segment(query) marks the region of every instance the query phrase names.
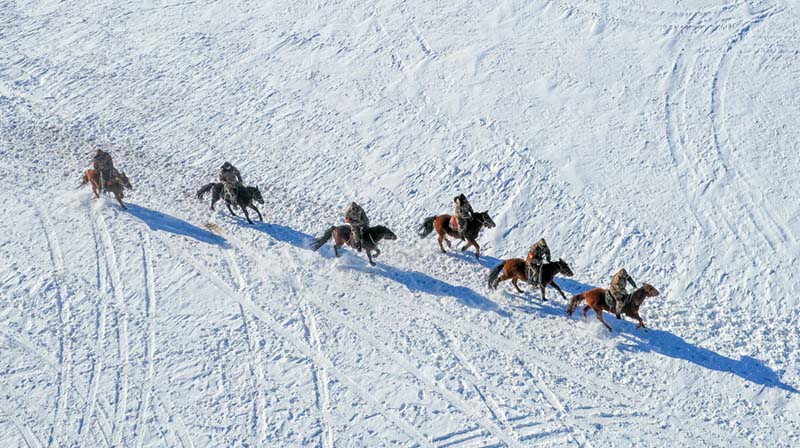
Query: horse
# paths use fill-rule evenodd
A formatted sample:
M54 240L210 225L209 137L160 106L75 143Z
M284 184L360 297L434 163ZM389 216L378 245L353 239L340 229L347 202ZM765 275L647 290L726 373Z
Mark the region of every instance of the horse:
M491 270L488 276L488 285L490 289L496 289L500 282L511 279L514 287L520 294L525 292L519 288L517 282L521 279L524 283L529 281L525 259L518 258L514 258L505 261ZM547 301L545 294L545 288L549 285L554 287L566 301L567 299L563 291L554 281L556 274L562 274L570 278L574 275L571 269L567 263L561 259L557 261L543 264L540 269L540 275L541 283L539 286L542 300ZM499 273L503 272L502 277Z
M448 214L443 214L426 218L420 226L419 236L424 239L435 229L438 235L438 243L442 253L447 253L442 243L443 241L447 244L448 248L452 248L451 242L445 236L461 239L459 232L452 227L453 216ZM467 222L467 227L463 235L468 243L461 248L462 252L471 246L475 247L476 251L475 254L476 258L480 258L480 246L476 240L482 228L485 227L490 229L495 227L496 225L487 211L479 213L474 213L472 219Z
M376 263L373 261L373 257L378 257L381 252L376 244L382 240L397 240L397 237L391 230L384 226L365 227L362 236L362 245L366 252L370 265L375 266ZM310 248L316 251L333 237L336 257L339 257L339 249L346 244L352 247L351 234L351 229L349 225L343 225L339 226L330 226L322 236L311 243Z
M216 183L212 182L201 187L196 194L198 199L202 200L204 194L211 190L212 192L212 197L210 206L211 210L215 210L214 206L216 202L223 198L231 215L239 217L234 212L231 205L236 205L243 211L248 223L253 224L253 222L250 218L247 209L248 207L254 209L258 215L259 220L263 222L263 218L259 210L255 205L254 202L265 204L262 195L258 187L249 187L241 186L237 187L237 197L235 202L226 194L224 194L224 185L221 183Z
M120 205L123 209L127 209L122 200L124 197L124 189L128 189L132 190L132 186L125 173L116 173L110 177L104 186L101 186L100 173L94 169L89 169L84 172L79 188L90 182L94 194L98 200L101 192L112 192Z
M567 314L571 316L583 300L587 301L583 309L583 315L586 320L589 308L593 309L596 314L598 320L611 332L612 328L605 322L602 316L602 311L615 312L609 306L606 301L607 290L603 288L595 288L572 297L567 310ZM645 283L633 292L623 308L622 313L639 321L635 329L642 328L647 332L647 328L638 313L641 305L647 297L657 297L660 293L656 288L649 284Z

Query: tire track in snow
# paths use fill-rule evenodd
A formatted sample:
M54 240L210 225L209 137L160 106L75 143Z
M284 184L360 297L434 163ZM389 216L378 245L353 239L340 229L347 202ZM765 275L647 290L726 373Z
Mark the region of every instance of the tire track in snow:
M111 440L113 446L120 446L126 417L129 380L128 336L127 317L124 305L124 294L121 276L117 264L117 257L114 249L113 242L104 218L99 211L95 216L104 246L104 252L110 275L110 282L115 301L118 327L118 339L120 362L120 368L118 372L117 400Z
M106 271L105 276L101 271L101 260L104 256L97 233L97 228L90 211L87 211L95 247L95 258L98 296L97 300L96 329L96 336L92 361L92 368L85 407L79 424L78 435L82 443L86 444L86 436L83 432L87 425L91 426L91 421L94 414L103 366L103 360L102 353L105 345L106 325L107 318L106 313L106 291L108 290L107 277L111 274ZM105 421L98 419L106 444L110 445L110 435L112 430ZM101 422L105 422L105 426Z
M145 276L145 298L147 330L147 339L145 343L146 377L143 387L143 396L140 403L139 416L136 431L136 448L142 448L144 441L144 437L146 430L145 426L147 419L147 411L150 406L153 387L154 365L154 353L156 349L155 332L155 314L157 297L155 287L154 271L152 261L152 248L148 232L140 231L141 239L143 241L142 250L142 257Z
M429 438L421 433L401 416L378 401L365 389L349 376L337 369L329 359L314 350L282 326L280 322L251 301L240 295L216 275L209 271L190 254L176 249L163 237L156 235L169 249L173 255L185 261L229 298L241 304L243 308L259 320L265 323L274 333L282 338L310 361L316 363L327 371L364 401L380 411L381 415L421 446L434 447Z
M245 332L249 354L250 370L255 380L256 392L256 399L254 404L255 422L254 446L258 446L262 444L266 436L266 419L265 415L266 403L265 391L266 387L265 375L263 371L261 360L266 358L259 349L258 340L254 334L259 330L256 328L252 328L251 324L248 320L247 314L243 306L239 303L239 309ZM246 283L237 262L229 250L219 249L227 259L231 275L237 281L239 293L244 295L249 300L253 301L246 288Z
M363 330L344 315L341 311L330 306L323 301L310 297L309 300L305 300L297 295L293 287L291 292L299 301L314 302L315 306L325 313L326 318L330 319L349 330L375 349L394 361L395 365L400 366L413 376L431 391L437 392L452 406L479 424L496 438L508 446L513 447L519 446L518 440L511 436L493 422L474 410L470 404L463 400L461 396L444 387L436 380L427 376L410 361L395 351L387 348L387 345L378 340ZM262 256L255 251L248 250L247 245L239 243L240 249L250 253L250 257L258 266L263 268L265 261Z
M68 403L71 378L72 350L71 346L72 326L70 312L70 299L65 284L65 276L63 254L50 218L44 209L37 205L37 209L44 231L53 268L53 280L56 286L57 302L59 308L60 332L60 350L59 361L60 365L58 383L56 410L48 442L48 447L59 446L63 443L59 440L62 434L66 410Z

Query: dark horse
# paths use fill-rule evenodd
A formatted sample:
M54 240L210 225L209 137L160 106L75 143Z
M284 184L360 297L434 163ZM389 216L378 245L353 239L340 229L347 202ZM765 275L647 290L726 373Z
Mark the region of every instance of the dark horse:
M595 311L597 319L611 332L612 328L605 322L602 315L603 311L613 312L606 301L607 290L602 288L596 288L574 296L573 296L567 309L568 315L572 315L583 300L587 301L582 312L585 320L590 308ZM646 327L642 319L638 313L641 305L647 297L655 297L659 295L659 291L650 284L645 283L631 294L627 302L623 308L622 313L635 319L639 322L636 328L643 328L647 331Z
M524 293L517 284L518 280L528 282L528 272L525 261L519 258L512 258L493 268L488 277L488 286L492 289L496 289L499 283L512 278L512 284L519 293ZM554 279L557 274L562 274L568 277L572 277L573 273L568 264L561 259L557 260L559 261L542 264L540 273L541 283L539 287L543 301L547 301L545 294L545 288L549 285L553 286L561 295L566 302L566 296L559 286L555 283ZM503 272L502 276L499 274Z
M446 253L445 249L442 243L444 240L449 248L452 248L451 243L445 236L449 236L460 240L460 236L457 230L453 229L451 223L453 217L448 214L427 217L420 226L419 236L424 239L435 229L439 237L438 242L442 253ZM495 227L495 223L490 216L487 211L479 213L474 213L472 219L468 221L464 235L468 243L462 247L460 251L465 251L470 245L476 248L476 258L480 258L480 246L476 241L482 228L485 227L490 229Z
M235 202L226 194L224 194L224 187L222 183L209 183L200 188L197 193L197 199L202 200L204 194L211 190L212 192L211 209L214 210L214 206L217 201L224 197L225 202L228 209L233 216L237 216L230 205L237 205L243 211L247 220L251 225L253 223L249 216L247 209L249 207L256 211L260 220L263 222L263 218L259 210L255 205L254 201L263 204L264 200L258 187L250 187L238 186L238 191L237 198Z
M376 265L372 258L379 256L381 252L378 248L377 243L382 240L395 240L398 238L391 230L384 226L376 226L363 229L362 244L365 250L371 265ZM343 225L341 226L332 226L326 230L323 236L317 239L310 245L311 249L316 251L333 237L335 254L339 257L339 249L346 244L352 247L351 236L351 229L349 225Z
M124 189L128 189L132 190L132 186L125 173L117 173L113 174L104 186L100 186L100 173L94 169L87 169L82 178L82 182L79 187L83 187L85 184L90 183L94 194L99 200L101 192L112 192L118 202L123 209L127 209L122 200L124 197Z

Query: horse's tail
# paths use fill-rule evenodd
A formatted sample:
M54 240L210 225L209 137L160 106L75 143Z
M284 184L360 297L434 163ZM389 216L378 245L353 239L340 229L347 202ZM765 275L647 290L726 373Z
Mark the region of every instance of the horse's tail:
M203 196L214 187L214 183L208 183L202 187L197 191L196 195L199 200L202 200Z
M425 219L419 228L419 237L423 238L427 237L434 229L434 223L437 217L438 216L432 216Z
M330 226L323 235L323 236L315 240L310 244L310 248L315 251L317 250L331 239L333 233L335 229L335 226Z
M503 270L505 263L501 263L501 264L492 269L487 277L488 285L490 289L496 289L499 282L498 278L500 274Z
M574 295L571 299L567 309L567 314L571 316L575 311L580 304L585 300L585 294L581 293L583 294L580 294Z

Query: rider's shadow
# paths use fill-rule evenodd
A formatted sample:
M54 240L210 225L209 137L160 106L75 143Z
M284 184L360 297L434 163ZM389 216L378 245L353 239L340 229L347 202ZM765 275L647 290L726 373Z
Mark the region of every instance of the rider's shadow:
M262 222L255 222L253 225L247 224L253 228L268 235L275 240L289 244L302 249L310 249L310 245L315 239L313 236L296 230L290 227L277 224Z
M383 277L401 284L411 291L438 296L448 296L453 298L463 305L481 310L494 312L503 317L510 317L512 313L500 307L497 303L467 287L461 286L455 286L417 271L400 269L380 262L376 267L369 267L365 265L348 265L347 268L356 271Z
M647 332L633 329L634 324L630 322L625 322L625 326L630 330L625 335L627 341L620 344L619 349L636 352L653 352L677 359L682 359L707 369L731 373L749 382L768 387L775 387L793 393L800 393L796 388L781 381L779 374L757 359L747 356L743 356L738 360L724 356L711 350L689 343L682 338L666 331L651 329Z
M127 212L142 221L153 231L163 231L182 236L189 237L204 243L228 247L229 243L222 237L207 230L200 228L178 218L141 206L131 203L127 203Z

